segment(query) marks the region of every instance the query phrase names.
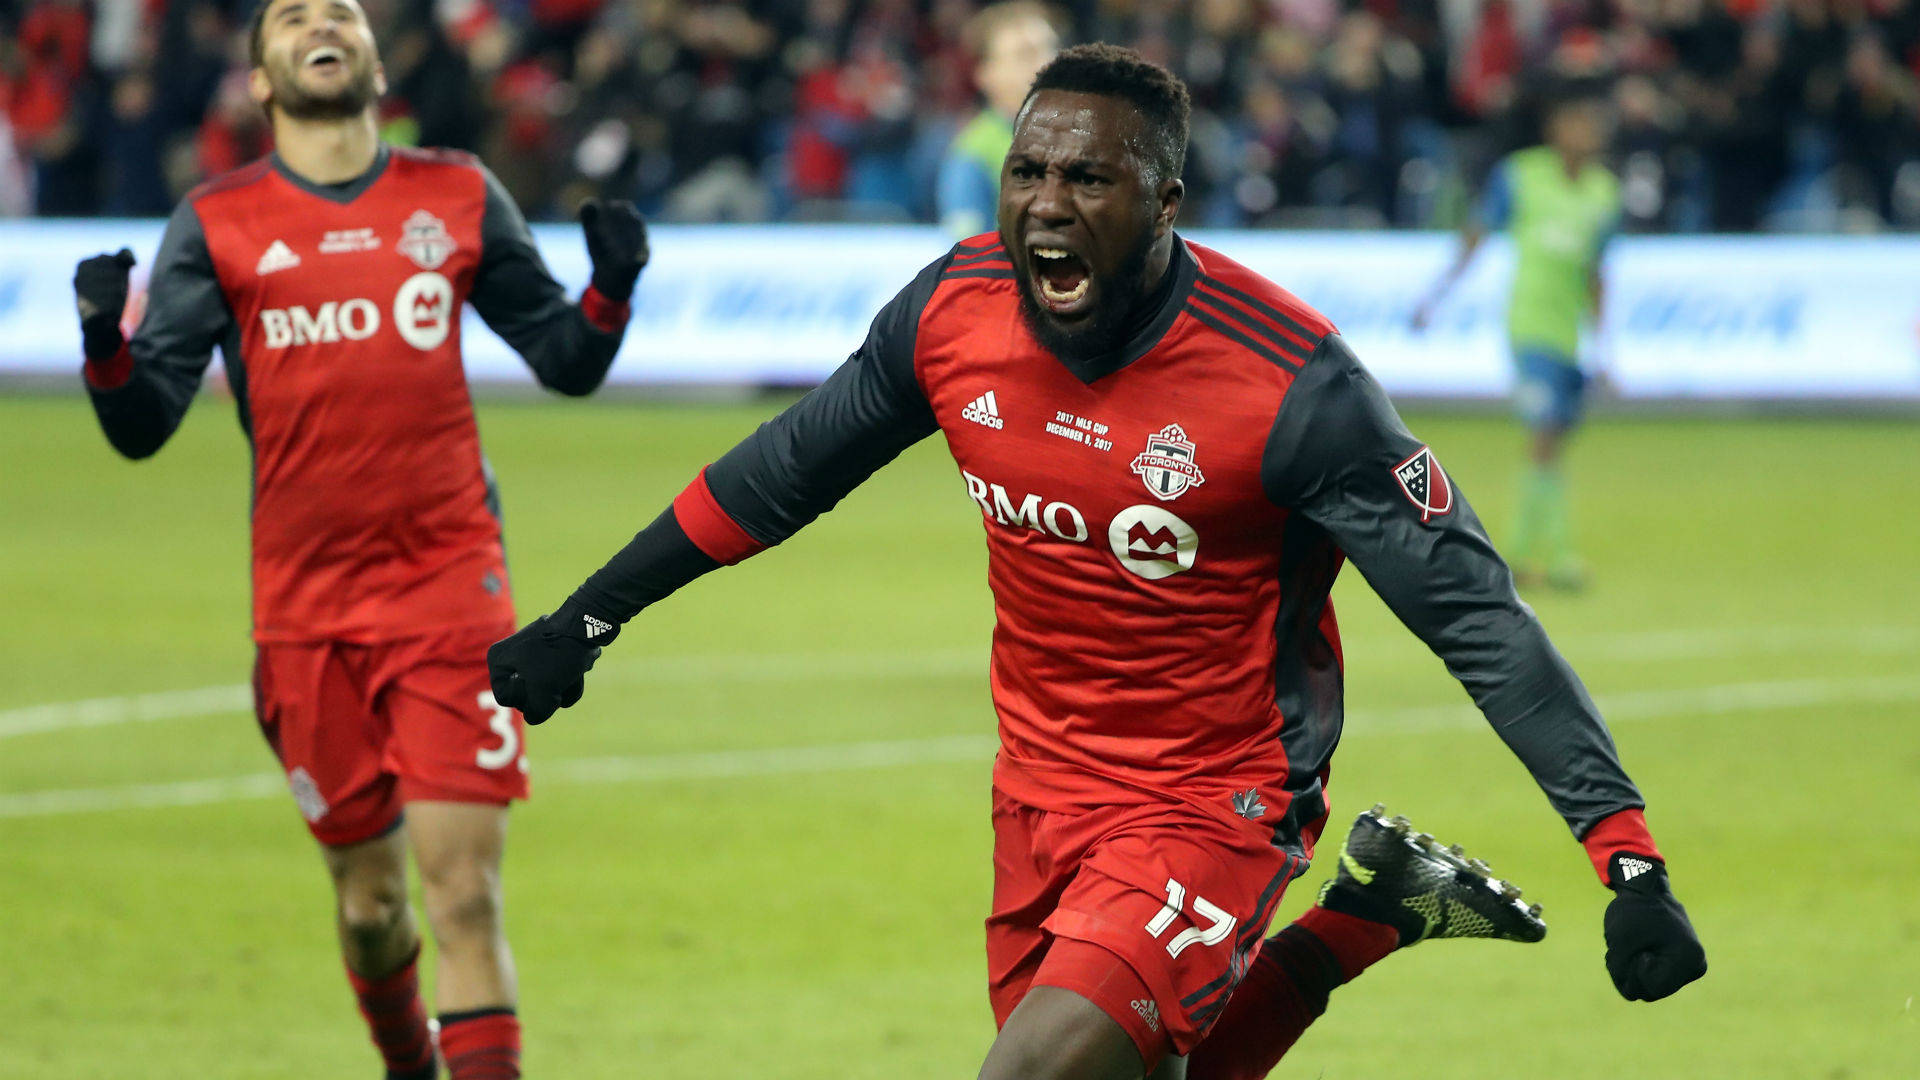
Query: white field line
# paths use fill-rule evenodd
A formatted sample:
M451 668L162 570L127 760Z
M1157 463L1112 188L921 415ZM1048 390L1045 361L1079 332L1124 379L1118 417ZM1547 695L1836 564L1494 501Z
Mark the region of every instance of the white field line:
M1835 627L1784 626L1754 626L1635 631L1588 635L1568 634L1555 639L1581 660L1629 661L1693 660L1740 656L1789 654L1804 651L1827 655L1847 653L1881 656L1920 652L1920 627L1904 626Z
M597 667L594 684L679 684L703 682L746 683L848 679L917 678L986 673L986 650L978 649L925 650L856 654L726 654L618 662ZM243 683L221 686L53 703L0 711L0 739L77 728L186 719L248 711L253 707L251 688Z
M950 735L913 739L674 754L569 758L539 763L537 776L564 784L653 783L815 773L987 760L998 743L989 735ZM1738 683L1608 695L1599 700L1602 711L1615 721L1638 721L1746 713L1850 703L1908 702L1920 700L1920 677L1869 677L1856 679L1810 679ZM199 805L273 796L285 791L281 774L264 773L180 782L0 794L0 819L48 816L93 811ZM1471 705L1364 710L1349 716L1348 738L1467 729L1485 723Z
M849 678L900 679L986 675L986 653L979 647L851 654L725 654L625 660L602 664L595 685L653 685L704 682L752 683L826 681ZM1561 642L1582 661L1671 661L1798 652L1844 652L1881 656L1920 652L1920 627L1883 626L1850 628L1768 627L1662 630L1564 637ZM243 684L61 702L0 711L0 739L77 728L186 719L251 710L251 689Z
M245 684L221 686L52 703L0 711L0 738L77 728L191 718L251 710L252 702L251 689Z

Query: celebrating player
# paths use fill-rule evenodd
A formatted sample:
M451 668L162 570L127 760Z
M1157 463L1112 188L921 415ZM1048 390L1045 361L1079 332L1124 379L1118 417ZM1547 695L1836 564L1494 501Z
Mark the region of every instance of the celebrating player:
M639 611L700 575L787 539L911 443L941 431L985 525L997 619L990 674L1002 745L994 768L995 888L987 930L990 997L1001 1029L980 1074L990 1080L1179 1076L1218 1080L1264 1075L1322 1009L1331 991L1398 947L1443 935L1537 939L1544 928L1480 869L1375 813L1360 816L1322 903L1262 943L1285 884L1304 870L1328 811L1325 783L1342 724L1341 650L1328 590L1349 558L1405 623L1442 656L1571 827L1616 895L1607 914L1608 969L1626 997L1661 998L1704 972L1704 958L1594 704L1523 602L1471 509L1326 319L1279 287L1176 233L1189 100L1177 78L1124 49L1088 45L1066 50L1036 78L1004 167L997 232L959 243L880 311L864 344L823 385L723 456L563 604L489 651L495 693L538 722L578 700L593 659Z
M127 250L82 261L75 275L90 395L108 440L130 459L154 454L180 423L217 343L253 450L253 612L258 720L333 877L342 954L389 1078L432 1078L436 1055L415 975L420 941L407 895L405 856L412 848L438 953L439 1048L454 1080L519 1077L515 972L501 922L500 866L509 801L528 794L521 719L487 689L485 646L513 626L495 489L481 450L460 356L460 306L466 301L526 359L544 386L582 396L600 385L624 336L630 292L648 256L644 223L628 203L589 204L581 211L594 276L575 306L543 264L520 213L493 177L469 154L386 147L375 136L375 102L386 86L370 28L356 0L267 0L250 23L251 93L272 118L276 154L198 187L170 217L151 276L148 307L130 341L119 328L133 257Z
M1581 418L1589 379L1579 362L1582 327L1599 325L1603 291L1602 261L1621 216L1618 182L1601 160L1610 133L1606 107L1596 87L1576 82L1558 90L1549 104L1545 126L1546 144L1519 151L1502 160L1492 172L1478 210L1463 231L1457 256L1412 319L1416 331L1429 325L1434 309L1470 264L1489 230L1509 229L1516 255L1507 326L1515 374L1514 404L1529 433L1530 467L1523 484L1511 550L1521 584L1539 583L1570 590L1583 587L1587 573L1572 544L1561 463L1566 440Z

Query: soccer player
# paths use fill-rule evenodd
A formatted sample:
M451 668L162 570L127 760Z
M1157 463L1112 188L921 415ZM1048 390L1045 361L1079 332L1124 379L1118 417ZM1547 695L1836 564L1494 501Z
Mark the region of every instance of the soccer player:
M941 226L956 238L979 234L995 217L1001 167L1012 139L1014 119L1038 70L1059 51L1058 35L1043 6L1028 0L1008 0L982 8L967 25L970 48L979 57L973 75L986 105L956 134L941 163L936 183L936 209Z
M537 723L578 700L593 659L640 610L705 573L752 556L792 535L910 444L940 431L984 520L997 618L990 676L1002 744L994 769L995 887L987 931L989 993L1000 1029L980 1075L989 1079L1175 1077L1223 1080L1264 1075L1326 1004L1329 992L1397 948L1433 936L1538 937L1540 929L1506 891L1397 823L1362 814L1323 902L1263 943L1285 884L1304 870L1326 817L1329 762L1342 727L1341 650L1328 590L1349 559L1406 624L1441 655L1574 831L1615 896L1606 914L1607 968L1624 996L1661 998L1702 974L1706 963L1601 717L1526 605L1472 510L1327 320L1283 289L1176 232L1188 112L1186 89L1166 70L1110 45L1066 49L1034 82L1003 171L997 232L965 240L924 270L879 312L864 343L824 384L705 469L670 506L560 606L489 650L494 692Z
M1456 258L1412 317L1415 330L1424 330L1438 305L1471 263L1488 232L1509 229L1516 254L1508 314L1508 331L1515 376L1513 399L1517 414L1529 432L1530 467L1523 482L1516 526L1509 549L1519 581L1577 591L1588 577L1571 540L1562 458L1568 437L1580 421L1590 379L1579 363L1582 328L1599 326L1604 289L1602 265L1608 243L1617 230L1621 206L1617 180L1601 160L1610 139L1609 115L1598 88L1582 82L1558 88L1548 102L1543 144L1505 157L1491 173L1478 209L1463 230Z
M415 973L420 941L409 902L405 860L410 848L421 875L424 909L438 948L439 1049L454 1080L519 1077L515 974L502 924L501 861L509 802L528 794L522 720L489 692L484 648L514 625L494 484L481 451L460 355L460 310L465 301L524 356L543 385L578 396L600 385L624 336L630 292L648 256L644 223L630 205L589 203L581 212L594 275L578 304L569 303L539 256L520 213L490 173L468 154L384 146L375 135L375 103L386 84L368 22L356 0L268 0L250 22L250 91L272 122L276 153L195 189L171 215L151 274L147 309L130 341L120 331L133 256L127 250L82 261L75 275L89 393L109 442L130 459L154 454L179 424L218 344L252 450L253 628L258 649L254 680L259 723L334 880L339 936L349 979L391 1079L435 1076L435 1052Z

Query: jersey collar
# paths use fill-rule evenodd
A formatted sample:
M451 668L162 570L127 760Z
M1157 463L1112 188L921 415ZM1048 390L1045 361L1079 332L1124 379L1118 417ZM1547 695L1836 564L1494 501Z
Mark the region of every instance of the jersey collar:
M351 204L384 174L391 157L388 145L382 142L377 145L375 159L371 166L359 176L339 184L317 184L298 175L288 168L276 151L270 155L272 167L284 180L308 194L341 205Z
M1078 362L1064 358L1056 357L1081 382L1089 385L1128 366L1145 355L1158 345L1183 310L1197 275L1197 263L1184 240L1176 232L1166 277L1146 301L1152 310L1137 323L1138 328L1120 350L1091 362Z

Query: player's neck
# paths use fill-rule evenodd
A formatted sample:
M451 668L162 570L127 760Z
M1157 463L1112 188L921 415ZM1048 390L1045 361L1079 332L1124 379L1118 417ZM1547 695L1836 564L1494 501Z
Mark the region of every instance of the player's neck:
M1557 150L1563 170L1569 178L1578 178L1589 162L1589 156L1582 154L1577 154L1562 150Z
M379 140L372 109L355 116L343 119L307 120L276 114L274 121L275 150L285 168L302 179L314 184L340 184L357 178L373 167L379 153Z

